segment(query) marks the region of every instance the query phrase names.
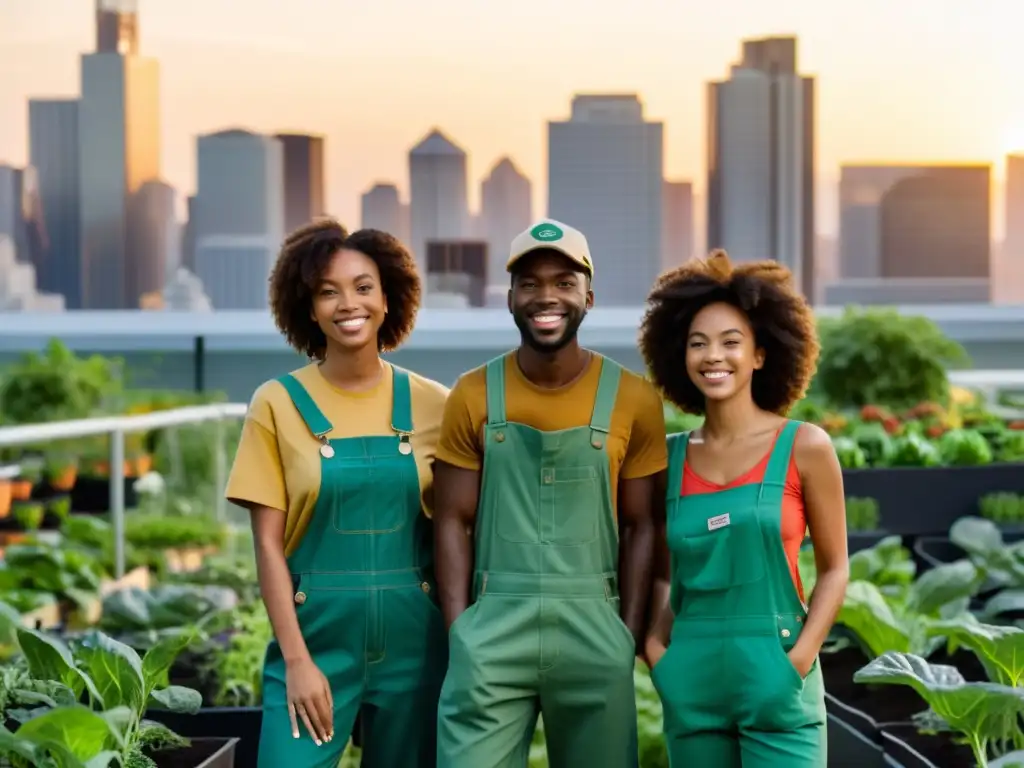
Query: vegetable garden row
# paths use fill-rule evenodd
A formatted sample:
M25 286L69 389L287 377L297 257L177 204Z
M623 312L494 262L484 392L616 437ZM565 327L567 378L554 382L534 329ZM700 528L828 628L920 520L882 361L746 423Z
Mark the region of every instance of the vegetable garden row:
M247 768L254 765L260 721L260 672L271 630L259 597L246 516L239 510L217 517L214 466L233 451L238 424L221 431L207 425L160 429L133 437L126 450L126 575L115 580L113 534L109 513L109 446L99 437L0 449L0 765L89 768ZM1024 764L1024 563L1024 431L1012 408L1022 408L1009 392L995 413L973 393L950 388L944 370L956 362L956 349L932 327L913 319L866 313L849 316L822 328L823 358L813 390L791 415L822 425L832 435L844 469L852 560L848 596L821 658L829 698L830 766L935 768ZM128 387L115 360L77 358L57 343L3 372L0 427L116 413L143 413L217 399ZM641 768L666 768L659 701L642 663L636 671ZM814 586L813 556L808 542L800 566L809 593ZM666 409L669 431L692 427L693 419ZM530 768L544 767L542 723ZM878 374L874 347L885 351L886 373ZM351 746L341 765L358 765L358 747Z

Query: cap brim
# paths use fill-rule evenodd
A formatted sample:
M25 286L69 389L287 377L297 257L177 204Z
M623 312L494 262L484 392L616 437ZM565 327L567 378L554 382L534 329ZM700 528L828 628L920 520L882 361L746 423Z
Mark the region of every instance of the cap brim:
M556 244L538 243L537 245L521 252L508 260L506 267L507 272L511 272L514 266L523 259L533 253L544 250L557 252L561 254L578 266L586 273L592 277L593 274L592 269L588 264L576 255L561 247Z

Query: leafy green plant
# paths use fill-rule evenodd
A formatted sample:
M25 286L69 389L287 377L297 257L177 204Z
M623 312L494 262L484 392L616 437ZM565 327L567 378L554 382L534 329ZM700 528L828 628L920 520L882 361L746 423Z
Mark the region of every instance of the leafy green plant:
M866 580L851 581L848 585L845 599L836 621L854 633L869 658L878 657L889 651L912 653L928 657L942 644L942 637L936 637L929 632L929 627L935 620L955 618L965 613L983 575L969 560L959 560L926 571L907 586L883 591L878 585Z
M969 359L963 347L945 336L934 322L924 317L903 315L893 310L848 308L841 317L824 319L819 324L822 347L815 383L818 388L832 404L842 407L879 403L895 407L910 407L925 401L946 402L950 394L946 370L967 364Z
M979 510L981 517L1002 525L1019 524L1024 520L1024 496L1009 492L997 492L984 495L979 501Z
M0 732L0 752L5 752L8 758L32 766L52 766L56 768L107 766L116 759L127 768L157 768L145 752L153 747L182 744L183 740L164 726L145 720L143 716L150 705L176 712L195 714L201 706L201 696L195 690L167 684L167 673L175 658L191 641L190 633L182 633L164 638L141 658L132 648L100 632L91 632L72 648L58 638L30 629L18 628L17 639L32 676L58 682L67 687L77 700L85 693L90 706L73 705L41 706L12 734L8 731Z
M961 734L974 752L977 768L990 768L990 746L1012 742L1017 728L1017 718L1024 710L1024 690L992 682L967 682L954 666L930 664L921 656L911 653L889 651L874 659L855 673L854 679L857 683L906 685L913 688L936 714L953 730Z
M880 522L879 506L876 500L872 498L848 497L846 503L847 526L849 531L865 532L877 530Z

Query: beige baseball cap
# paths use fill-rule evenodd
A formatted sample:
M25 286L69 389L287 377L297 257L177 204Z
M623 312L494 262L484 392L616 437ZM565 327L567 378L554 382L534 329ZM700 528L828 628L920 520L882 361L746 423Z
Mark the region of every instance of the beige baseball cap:
M561 253L580 266L593 278L594 268L587 240L582 232L561 222L551 219L543 219L520 234L513 240L506 268L511 271L515 263L528 254L539 249L549 249Z

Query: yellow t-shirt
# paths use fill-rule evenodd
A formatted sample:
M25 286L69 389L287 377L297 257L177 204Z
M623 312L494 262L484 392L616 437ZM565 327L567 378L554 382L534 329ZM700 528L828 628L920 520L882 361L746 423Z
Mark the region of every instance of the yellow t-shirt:
M321 474L320 443L309 430L282 384L274 379L259 386L251 400L225 493L228 500L245 507L263 506L286 511L285 554L295 550L310 521L319 493ZM393 368L387 364L379 383L369 391L349 392L333 387L322 375L315 363L292 372L334 428L327 436L334 439L395 434L391 428ZM410 438L419 476L424 512L429 515L432 508L433 461L448 389L441 384L409 372L414 433Z
M609 456L613 496L620 477L626 479L647 477L667 467L666 430L662 400L652 384L633 372L623 369L614 406L606 449ZM589 425L604 357L595 353L587 369L577 380L562 388L548 389L532 384L520 370L514 354L505 356L507 421L523 424L542 431L554 431ZM436 453L438 459L461 468L480 470L483 457L483 431L487 418L486 395L486 365L463 374L452 389L446 404L440 438Z

